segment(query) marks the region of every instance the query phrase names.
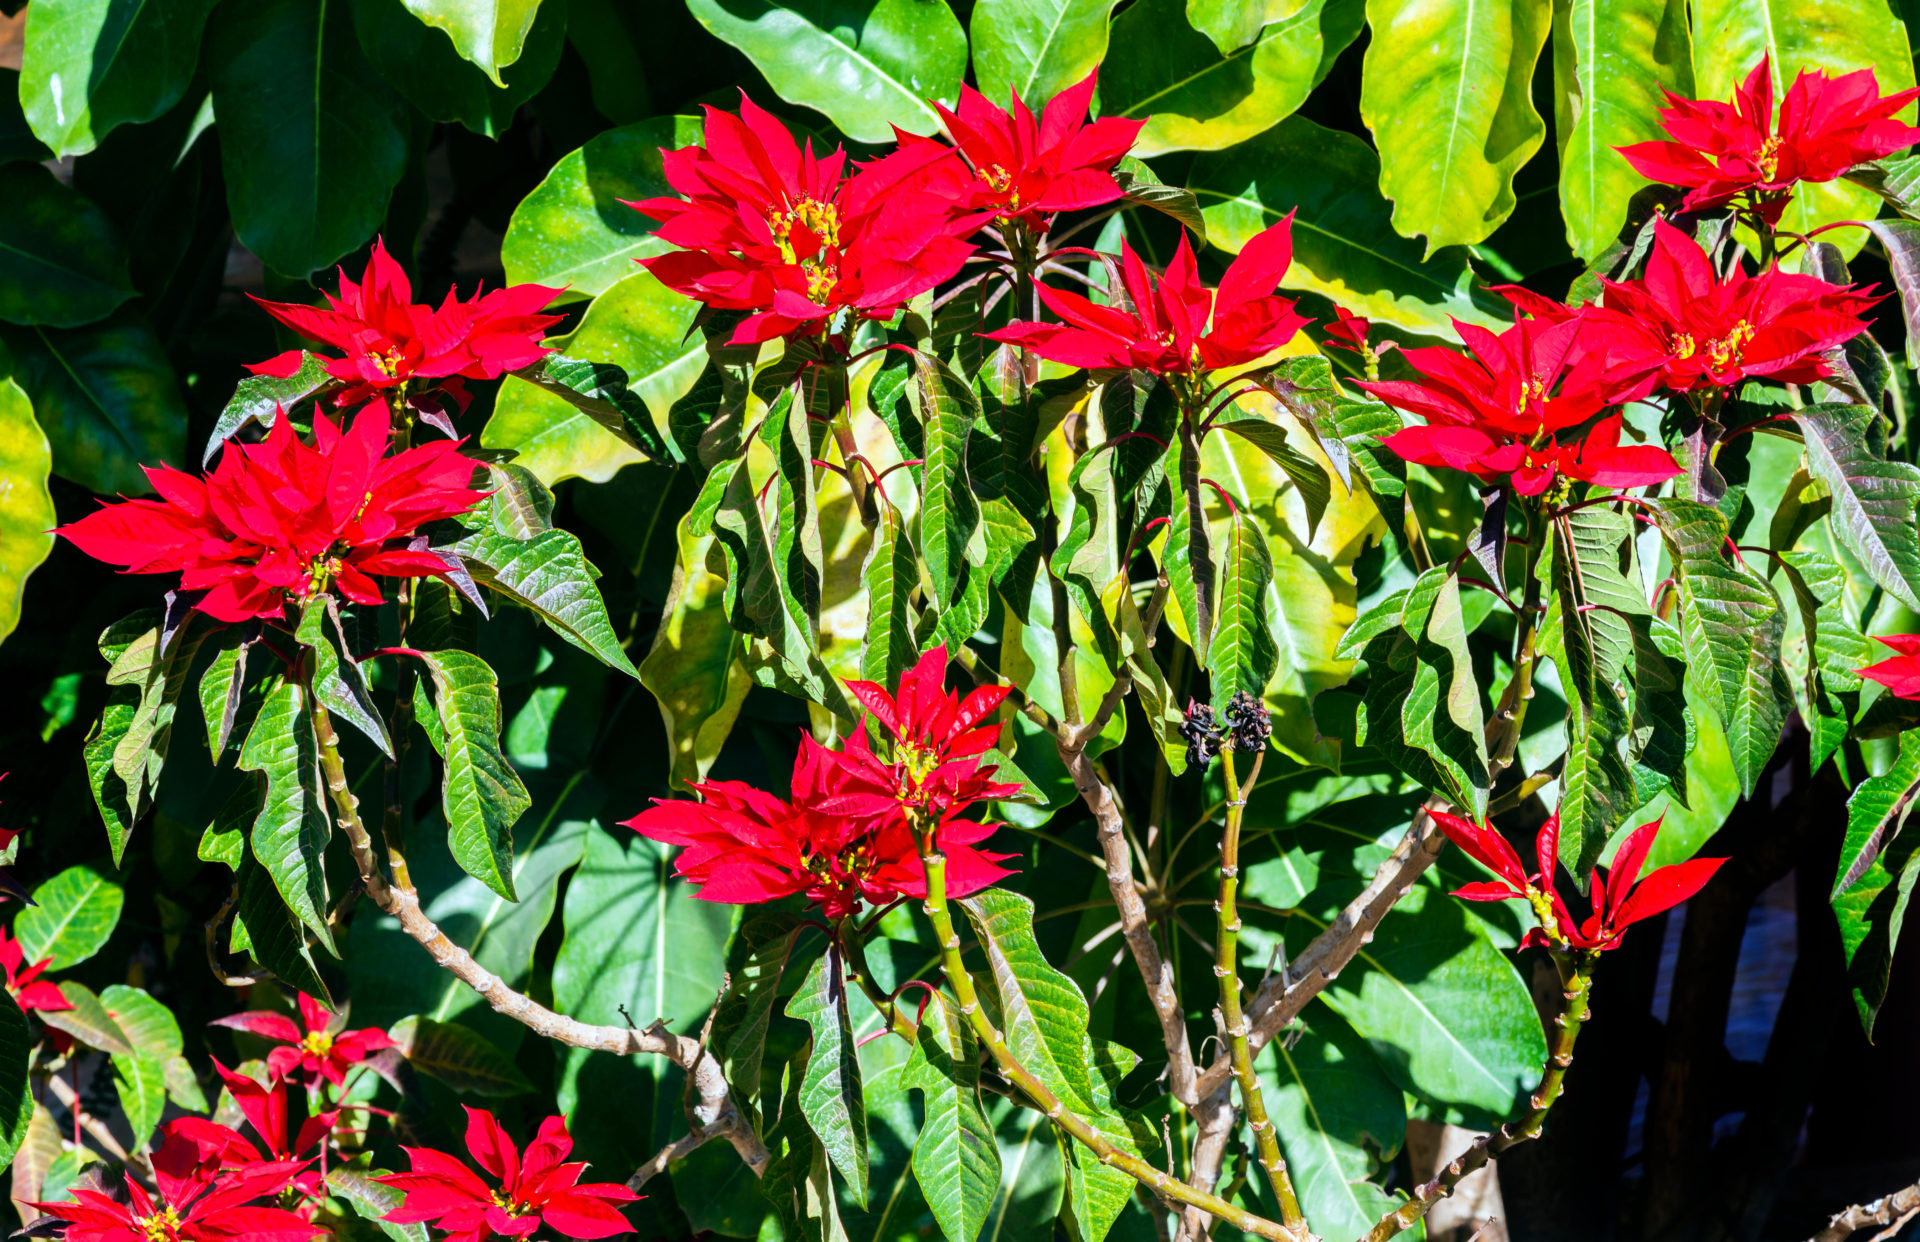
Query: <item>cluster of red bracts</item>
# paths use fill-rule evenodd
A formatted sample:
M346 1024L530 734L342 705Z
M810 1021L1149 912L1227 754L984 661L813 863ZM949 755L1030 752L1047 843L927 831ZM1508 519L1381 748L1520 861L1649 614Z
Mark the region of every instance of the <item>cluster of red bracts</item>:
M936 646L902 675L895 695L867 680L847 683L887 736L887 754L875 752L860 727L840 751L828 750L803 733L788 800L733 780L695 783L701 802L662 799L624 824L651 839L678 847L676 874L702 886L697 896L708 901L750 905L803 893L828 919L848 918L864 902L876 907L927 893L919 839L925 833L946 860L947 896L966 897L1010 874L1000 863L1013 856L976 849L998 826L962 817L976 803L1017 793L1020 786L992 781L997 766L980 758L995 746L1000 729L991 719L1009 692L1005 687L977 688L963 698L944 687L948 664L945 646Z

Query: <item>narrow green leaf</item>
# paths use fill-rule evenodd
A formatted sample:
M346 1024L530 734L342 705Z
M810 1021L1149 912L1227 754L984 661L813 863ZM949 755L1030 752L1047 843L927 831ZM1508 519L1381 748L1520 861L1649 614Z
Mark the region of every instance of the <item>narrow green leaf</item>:
M1833 500L1836 533L1875 581L1913 609L1920 610L1920 526L1916 525L1915 508L1920 499L1920 468L1876 450L1878 411L1859 406L1823 405L1791 411L1803 434L1810 474L1826 486Z
M715 544L712 535L696 536L690 532L691 514L678 523L674 575L652 645L639 667L639 677L660 707L671 757L671 778L677 784L704 778L730 732L752 683L740 660L742 641L729 624L725 604L726 579L709 571L707 559Z
M323 856L333 831L318 770L318 751L305 695L299 683L285 679L270 693L244 743L237 763L241 768L263 774L267 791L250 833L252 855L271 878L290 912L331 952L336 952L326 920L329 903Z
M1920 730L1910 730L1901 735L1899 755L1889 772L1862 782L1849 799L1847 832L1832 900L1847 961L1847 973L1862 1026L1871 1040L1877 1014L1886 997L1892 964L1916 878L1920 876L1920 834L1903 831L1920 784Z
M1197 663L1203 669L1209 668L1209 656L1215 621L1215 597L1218 574L1205 502L1207 492L1201 480L1197 447L1185 442L1180 448L1179 467L1162 568L1170 584L1169 606L1179 611Z
M936 995L921 1019L914 1049L901 1074L903 1083L923 1092L924 1119L913 1147L913 1170L922 1192L949 1242L974 1242L992 1206L1002 1177L1000 1155L980 1100L978 1050L972 1031L943 995Z
M814 1032L798 1102L814 1133L846 1181L855 1203L865 1208L868 1190L868 1142L864 1095L849 1013L844 961L837 945L829 945L821 958L814 963L785 1008L787 1016L807 1022Z
M503 536L489 529L465 537L448 549L461 557L475 581L530 609L555 633L616 671L639 676L616 636L603 599L595 583L598 574L586 558L577 537L558 527L524 540Z
M140 635L115 659L105 678L109 687L132 687L138 696L111 758L114 771L128 791L128 802L136 818L152 798L167 756L178 702L205 631L192 617L170 633L160 625Z
M105 945L118 924L124 904L124 891L112 878L89 865L83 864L65 869L33 890L35 905L22 909L14 923L13 935L20 944L27 963L50 957L49 970L62 971L92 958Z
M961 582L967 546L979 521L979 511L967 475L968 433L981 416L979 401L971 389L945 362L921 354L916 360L916 376L926 423L926 460L921 474L920 544L932 590L932 603L936 611L943 611L954 602Z
M1821 552L1796 548L1779 554L1780 571L1784 573L1794 596L1799 620L1798 635L1789 634L1788 649L1793 647L1796 636L1804 657L1800 662L1800 710L1812 736L1811 770L1818 771L1843 742L1857 709L1862 682L1857 670L1873 661L1872 645L1849 616L1846 594L1848 575L1839 563Z
M999 889L988 889L960 901L978 931L1005 1024L1007 1040L1016 1058L1070 1107L1092 1112L1096 1108L1090 1075L1092 1056L1087 1028L1089 1013L1083 994L1071 978L1054 968L1043 955L1033 932L1034 903L1028 898Z
M140 702L140 693L129 686L111 687L102 715L93 725L82 748L92 794L108 833L109 843L116 858L122 853L134 822L145 807L116 771L113 757L125 739ZM112 625L101 634L96 645L110 667L114 665L138 639L158 625L161 616L157 610L142 610Z
M1332 483L1325 468L1312 458L1290 444L1284 428L1254 413L1242 411L1242 416L1221 419L1217 425L1254 445L1285 472L1299 493L1307 511L1309 523L1308 534L1310 539L1324 514L1332 494Z
M513 375L558 398L583 413L621 441L656 461L667 458L667 450L653 424L645 402L630 388L627 372L615 363L582 360L555 353Z
M1273 567L1265 533L1247 513L1238 513L1230 519L1223 553L1218 614L1209 652L1211 683L1216 710L1222 710L1235 693L1244 692L1260 698L1279 661L1267 605Z
M752 1085L758 1083L767 1033L801 919L786 912L770 911L752 916L735 935L725 961L730 984L716 1011L710 1041L727 1071L730 1082L747 1084L744 1094L755 1097Z
M164 1066L158 1059L137 1053L112 1056L113 1080L123 1113L132 1134L134 1148L144 1147L161 1118L167 1102Z
M488 1098L508 1098L533 1091L533 1085L507 1057L483 1037L463 1025L438 1022L422 1016L410 1016L393 1025L389 1033L401 1053L415 1069L441 1081L456 1092Z
M917 658L911 597L918 584L918 560L901 514L889 501L879 501L880 520L861 578L868 597L868 623L861 654L861 677L887 686L896 685L899 677Z
M1378 751L1399 770L1427 788L1440 790L1477 817L1484 809L1487 790L1487 764L1479 689L1474 679L1457 584L1443 564L1425 571L1404 599L1397 620L1367 642L1368 685L1358 713L1357 741Z
M233 435L250 424L271 429L281 410L293 410L298 403L320 395L342 385L326 370L325 359L302 350L300 367L291 376L250 375L239 381L231 398L221 412L203 453L203 464L209 464Z
M46 435L41 431L25 393L10 379L0 378L0 642L12 632L18 621L26 580L50 553L53 543L52 529L58 521L48 489L52 453Z
M232 951L249 953L256 962L288 986L333 1004L332 997L314 962L303 925L281 895L270 872L250 856L243 856L236 877L239 890L234 916Z
M390 737L356 661L349 655L344 660L340 654L347 649L333 597L322 594L311 597L303 607L295 638L313 657L312 687L315 698L335 719L345 720L390 758L394 754Z
M499 748L500 714L497 679L491 667L480 657L464 651L418 652L433 681L435 711L444 733L437 748L444 759L443 804L452 856L468 874L511 902L516 900L513 881L513 825L532 803L528 791Z
M217 651L203 673L198 686L198 694L207 731L210 755L216 764L223 758L232 739L240 711L245 683L247 653L251 645L235 630L227 628L215 635Z

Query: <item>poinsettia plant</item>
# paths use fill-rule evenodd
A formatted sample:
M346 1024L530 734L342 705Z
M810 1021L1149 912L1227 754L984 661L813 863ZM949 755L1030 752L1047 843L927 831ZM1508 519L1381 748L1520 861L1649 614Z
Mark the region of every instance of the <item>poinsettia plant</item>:
M694 19L756 69L676 95L683 114L611 130L503 199L459 180L473 154L426 119L492 134L527 107L543 144L570 133L563 85L581 64L594 109L635 109L612 5L527 5L528 25L482 52L441 6L352 5L306 32L421 122L395 149L446 153L337 247L286 236L248 198L248 126L261 123L234 82L284 5L215 18L212 119L239 238L276 272L225 301L235 342L221 366L193 372L197 466L176 445L49 501L43 524L92 588L73 614L136 603L89 643L87 673L46 691L42 744L85 781L100 856L17 886L0 933L0 1151L35 1236L1201 1240L1218 1231L1292 1242L1442 1234L1503 1175L1585 1186L1603 1176L1564 1136L1595 1125L1582 1093L1641 1107L1646 1236L1679 1236L1703 1203L1739 1202L1724 1166L1762 1169L1812 1091L1767 1052L1770 1104L1710 1163L1727 1001L1674 999L1654 1057L1644 1037L1663 944L1678 998L1736 946L1758 893L1800 868L1801 941L1870 1037L1898 979L1892 968L1916 866L1907 816L1920 792L1920 524L1909 423L1920 327L1920 137L1906 46L1841 63L1734 42L1709 51L1703 16L1685 74L1636 49L1631 75L1593 64L1610 16L1578 7L1515 44L1499 82L1468 81L1480 56L1416 46L1347 0L1253 22L1239 6L1156 0L1071 20L1028 0L981 0L963 33L946 1L876 7L851 61L827 19L775 0L762 24L704 0ZM1554 39L1561 218L1544 232L1515 171L1542 145L1525 94L1543 40ZM0 415L54 423L51 376L79 320L25 323L18 384L0 379ZM453 280L470 221L505 228L499 281ZM1779 1047L1833 1035L1797 965ZM1427 101L1381 67L1452 55L1459 90ZM29 6L23 101L62 18L51 0ZM52 871L81 830L37 818L28 865ZM1443 112L1476 154L1436 150L1415 129ZM1374 140L1323 125L1358 74L1359 122ZM1237 72L1252 91L1226 107L1196 100ZM34 103L25 130L82 142Z

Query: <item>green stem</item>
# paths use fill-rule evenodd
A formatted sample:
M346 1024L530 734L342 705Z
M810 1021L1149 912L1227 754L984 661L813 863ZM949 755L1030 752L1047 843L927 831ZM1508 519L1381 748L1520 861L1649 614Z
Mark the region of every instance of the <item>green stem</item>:
M335 809L336 824L347 838L356 866L369 894L384 907L390 897L389 885L374 854L370 837L359 812L358 798L352 793L340 753L338 736L327 710L314 695L310 680L303 686L310 709L310 719L315 735L322 776ZM404 874L404 865L396 860L398 873Z
M851 968L850 974L870 1002L886 1019L890 1030L910 1043L916 1041L917 1025L901 1016L896 999L881 991L873 979L871 970L866 957L857 919L851 916L839 922L834 936L841 945Z
M1516 650L1513 673L1497 707L1493 724L1497 736L1489 760L1489 779L1496 779L1512 763L1520 741L1527 709L1534 696L1533 679L1537 656L1538 619L1541 609L1541 587L1538 577L1538 564L1551 533L1537 508L1530 506L1528 527L1531 540L1526 560L1523 601L1517 620Z
M1236 908L1240 838L1246 803L1236 772L1233 751L1229 747L1221 756L1228 798L1226 824L1221 844L1219 897L1217 903L1215 973L1219 981L1220 1000L1232 1065L1248 1120L1254 1132L1259 1160L1279 1205L1284 1225L1295 1235L1304 1236L1308 1228L1278 1143L1275 1128L1268 1114L1250 1048L1250 1025L1242 1009L1242 986L1237 970L1238 937L1242 924ZM1248 788L1255 787L1265 751L1260 752L1249 771Z
M1419 1221L1436 1203L1452 1194L1462 1180L1492 1159L1519 1144L1540 1136L1548 1113L1561 1094L1579 1030L1588 1018L1592 972L1598 960L1598 952L1586 951L1572 959L1556 958L1562 974L1564 1009L1554 1020L1555 1030L1541 1084L1532 1095L1528 1112L1493 1134L1481 1138L1430 1181L1419 1187L1409 1201L1380 1219L1361 1242L1386 1242Z
M405 854L403 770L415 721L413 695L416 673L409 659L398 659L395 705L389 723L393 754L385 763L385 784L381 829L394 884L401 889L413 890ZM407 634L415 605L415 579L402 577L397 584L397 646L407 647ZM396 395L393 399L394 451L404 451L410 446L412 426L410 408Z
M946 896L945 857L936 849L930 833L917 833L927 881L927 897L923 908L940 943L943 968L963 1015L1006 1079L1027 1095L1055 1124L1092 1151L1102 1163L1124 1171L1163 1198L1195 1207L1241 1230L1278 1242L1298 1242L1297 1235L1282 1225L1249 1212L1214 1195L1195 1189L1142 1159L1116 1148L1100 1131L1066 1107L1056 1094L1019 1062L1003 1036L986 1015L960 951L961 942L953 923Z

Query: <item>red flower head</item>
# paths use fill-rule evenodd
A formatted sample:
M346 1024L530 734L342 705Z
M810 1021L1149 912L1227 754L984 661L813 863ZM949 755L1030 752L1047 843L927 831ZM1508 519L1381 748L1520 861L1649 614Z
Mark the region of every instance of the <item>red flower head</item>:
M308 1197L320 1196L324 1179L319 1169L305 1168L316 1156L301 1156L324 1143L338 1119L338 1110L313 1113L303 1121L290 1144L288 1132L289 1110L288 1088L276 1072L267 1086L247 1075L229 1069L215 1059L214 1064L235 1104L265 1146L264 1152L231 1127L200 1118L181 1118L174 1127L199 1144L204 1151L218 1151L222 1169L254 1171L265 1166L286 1185L290 1184Z
M464 513L487 494L469 487L476 464L448 441L435 441L387 457L391 423L384 403L361 408L346 432L324 415L314 418L315 444L301 442L284 413L261 444L226 444L219 464L203 479L163 466L146 470L161 500L135 499L112 504L58 530L85 553L136 573L180 573L183 590L206 592L193 606L222 622L281 617L288 603L331 588L355 603L378 604L383 598L371 575L410 577L446 574L447 564L430 552L395 545L426 523Z
M1656 221L1654 242L1643 279L1623 282L1605 281L1605 309L1589 312L1590 332L1603 342L1615 400L1637 399L1658 387L1680 392L1727 387L1755 377L1805 384L1834 374L1821 355L1870 328L1863 316L1881 298L1771 267L1754 277L1738 270L1722 281L1696 242L1666 221Z
M75 1189L72 1199L58 1203L32 1203L35 1208L68 1223L64 1235L68 1242L227 1242L231 1239L253 1242L303 1242L328 1233L294 1213L273 1207L248 1206L250 1201L279 1192L295 1166L284 1163L265 1163L242 1169L223 1169L224 1146L198 1140L183 1123L197 1119L180 1119L162 1128L163 1141L151 1158L158 1195L151 1195L130 1176L126 1178L127 1202L93 1189Z
M1120 277L1135 311L1096 305L1078 294L1039 285L1042 300L1065 324L1018 322L985 337L1025 347L1042 357L1073 367L1143 369L1166 375L1229 368L1254 361L1285 345L1309 321L1295 312L1294 302L1270 295L1291 264L1290 215L1250 240L1227 269L1216 293L1200 282L1195 260L1184 232L1164 278L1158 281L1123 240Z
M1053 213L1101 206L1121 198L1123 191L1110 171L1131 147L1144 122L1111 117L1089 122L1087 113L1098 75L1094 73L1051 98L1037 119L1015 90L1009 110L999 108L970 86L962 85L957 114L935 102L946 132L967 162L965 168L949 160L934 164L930 187L951 201L956 210L1000 219L1030 221L1042 228ZM927 144L945 151L937 139L900 132L897 137L903 151L912 151Z
M1920 95L1919 89L1882 97L1873 70L1859 70L1833 79L1818 71L1802 71L1791 85L1776 117L1770 58L1763 57L1749 74L1731 102L1692 101L1668 92L1669 107L1660 114L1671 141L1651 141L1618 148L1635 170L1654 181L1687 188L1683 208L1695 210L1719 206L1743 195L1766 221L1776 223L1794 183L1831 181L1856 165L1900 150L1920 139L1920 129L1892 118Z
M55 983L39 978L51 961L50 956L23 968L24 948L4 930L0 928L0 967L4 968L7 989L22 1010L56 1012L74 1008Z
M1358 353L1368 353L1368 337L1371 327L1370 320L1351 314L1337 304L1334 308L1336 320L1322 326L1330 346Z
M375 1028L345 1031L345 1016L332 1013L318 1000L302 992L297 999L303 1024L299 1025L285 1015L256 1009L214 1020L209 1024L240 1030L282 1044L269 1052L268 1065L273 1075L291 1078L311 1087L323 1079L341 1087L346 1071L372 1053L394 1046L388 1034Z
M1434 810L1430 815L1451 841L1499 877L1498 881L1475 881L1453 891L1453 895L1467 900L1496 901L1512 899L1533 900L1541 888L1540 869L1530 875L1517 853L1504 837L1489 824L1475 824L1471 820ZM1547 857L1538 861L1546 874L1550 874L1554 859ZM1556 816L1552 824L1557 838L1557 820Z
M752 311L732 337L737 344L844 329L846 319L889 318L912 298L957 272L973 248L957 238L973 224L951 220L948 201L928 189L926 174L931 162L954 159L939 143L903 150L845 177L845 150L817 158L810 142L801 148L779 122L743 96L739 117L708 107L704 145L663 152L663 170L670 185L686 197L657 198L626 204L661 222L656 235L681 249L639 261L663 283L715 308Z
M328 373L353 385L338 401L345 406L417 380L438 380L455 376L489 380L539 361L552 351L541 343L547 329L562 317L539 314L562 290L531 284L507 287L461 302L452 290L438 310L413 302L409 278L377 237L366 268L358 285L341 273L339 296L327 295L328 309L253 299L265 310L301 336L341 351L346 356L327 360ZM300 351L292 351L249 368L257 373L287 376L299 368Z
M1591 915L1580 923L1574 921L1556 892L1553 901L1562 936L1572 947L1589 950L1609 950L1620 945L1626 927L1675 907L1702 889L1727 859L1696 859L1655 869L1643 878L1639 875L1663 822L1660 818L1636 828L1618 848L1610 871L1595 866L1590 876ZM1557 851L1558 815L1548 822L1554 833L1551 846L1546 841L1546 829L1542 829L1542 858L1550 847Z
M1876 640L1900 654L1860 669L1859 675L1884 685L1895 697L1920 700L1920 635L1878 636ZM4 945L0 945L0 951L4 951Z
M1583 315L1545 326L1524 318L1499 335L1457 320L1454 325L1469 347L1467 354L1439 346L1402 351L1422 380L1361 382L1357 385L1393 406L1425 418L1425 425L1409 427L1384 439L1385 446L1412 463L1458 469L1489 483L1509 478L1519 495L1539 495L1560 475L1609 487L1630 487L1657 482L1680 473L1678 465L1662 447L1619 445L1622 422L1618 413L1602 418L1580 437L1561 441L1559 435L1591 421L1610 404L1598 359L1593 353L1575 354L1586 319Z
M616 1205L637 1201L639 1196L621 1184L576 1184L587 1164L564 1162L572 1147L563 1117L547 1117L523 1156L491 1114L468 1107L467 1149L483 1169L502 1184L496 1191L458 1159L429 1149L407 1147L411 1172L374 1179L406 1193L406 1202L383 1218L393 1224L430 1223L448 1232L447 1242L481 1242L494 1236L525 1237L543 1225L558 1237L595 1240L628 1232L631 1227Z
M900 678L896 695L872 681L850 680L846 686L892 736L898 746L932 768L953 760L977 756L995 747L1000 733L999 724L986 722L1012 692L1006 687L983 687L972 690L964 699L944 687L949 661L944 643L928 650Z

